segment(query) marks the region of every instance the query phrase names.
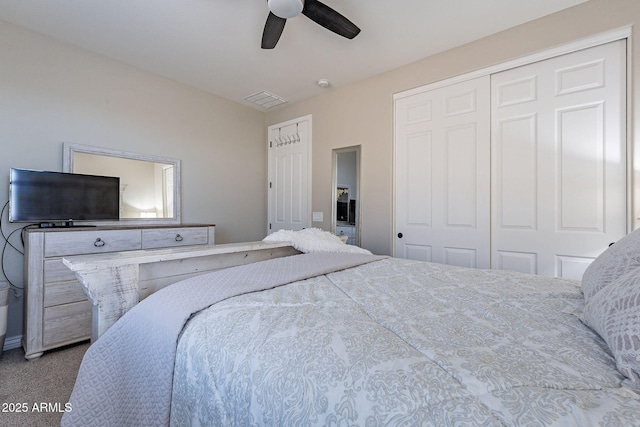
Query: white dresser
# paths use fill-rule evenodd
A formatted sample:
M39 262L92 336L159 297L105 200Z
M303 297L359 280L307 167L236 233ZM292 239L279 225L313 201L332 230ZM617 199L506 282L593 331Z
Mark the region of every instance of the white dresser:
M172 225L170 226L134 227L31 228L25 230L25 257L23 345L26 359L34 359L40 357L44 351L90 338L92 313L91 306L73 272L62 263L62 257L72 255L90 254L193 245L206 245L215 243L215 225Z
M340 237L345 236L347 237L346 244L352 245L356 245L356 229L355 225L345 224L339 223L336 227L336 234Z

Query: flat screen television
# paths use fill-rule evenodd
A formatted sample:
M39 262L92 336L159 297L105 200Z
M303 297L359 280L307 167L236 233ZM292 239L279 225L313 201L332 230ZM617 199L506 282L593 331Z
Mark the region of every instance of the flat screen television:
M94 221L119 220L120 182L119 177L111 177L11 168L10 173L9 198L9 222L49 223L62 222L72 226L73 221Z

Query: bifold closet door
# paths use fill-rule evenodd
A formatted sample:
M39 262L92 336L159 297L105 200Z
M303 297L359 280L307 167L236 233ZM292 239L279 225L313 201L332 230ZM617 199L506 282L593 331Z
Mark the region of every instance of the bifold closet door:
M626 234L626 189L627 183L626 160L626 46L623 40L546 60L493 75L491 79L492 103L491 113L492 127L491 149L492 155L492 268L513 270L543 275L579 279L589 263L612 243Z
M469 267L489 268L490 263L490 201L490 162L489 105L490 87L489 76L395 99L395 233L395 256Z

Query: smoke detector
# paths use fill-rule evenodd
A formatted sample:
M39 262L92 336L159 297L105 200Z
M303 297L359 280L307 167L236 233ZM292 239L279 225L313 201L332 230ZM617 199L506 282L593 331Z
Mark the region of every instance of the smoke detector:
M330 82L326 79L321 79L316 82L316 84L317 86L324 89L329 87L330 86Z

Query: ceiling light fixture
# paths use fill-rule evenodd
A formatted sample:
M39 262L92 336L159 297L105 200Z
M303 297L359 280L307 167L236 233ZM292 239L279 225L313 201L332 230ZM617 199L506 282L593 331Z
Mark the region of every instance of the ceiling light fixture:
M305 3L301 0L268 0L268 7L271 12L275 15L281 18L285 19L292 18L298 15L302 12Z
M329 87L330 86L330 82L326 79L319 79L316 83L317 86L324 89Z

